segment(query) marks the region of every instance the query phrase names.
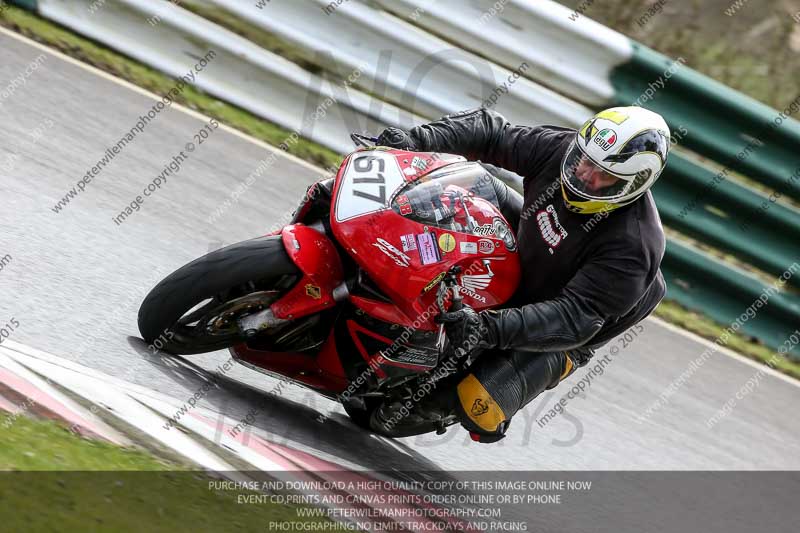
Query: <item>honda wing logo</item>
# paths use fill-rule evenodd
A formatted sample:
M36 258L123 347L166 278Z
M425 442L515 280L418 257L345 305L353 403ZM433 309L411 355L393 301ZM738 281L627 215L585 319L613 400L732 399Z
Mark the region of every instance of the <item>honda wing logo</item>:
M463 287L473 290L481 290L486 289L489 285L494 274L490 272L491 273L476 275L463 275L461 279Z
M461 285L465 288L472 290L482 290L488 287L494 275L491 269L490 263L491 259L483 259L482 263L487 273L471 275L461 275Z
M463 293L483 303L486 303L486 298L475 291L486 289L490 284L494 276L490 265L492 260L502 260L505 258L488 258L481 261L487 273L479 274L465 274L461 276L461 287Z

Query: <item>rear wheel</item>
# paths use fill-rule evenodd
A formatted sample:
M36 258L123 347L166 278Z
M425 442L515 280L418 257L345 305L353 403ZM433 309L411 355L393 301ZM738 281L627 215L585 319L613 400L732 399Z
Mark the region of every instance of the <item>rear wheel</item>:
M240 242L212 252L191 262L172 273L153 288L141 304L138 316L139 330L145 341L162 345L164 350L176 354L196 354L227 348L246 340L237 323L239 317L265 309L287 291L299 278L301 273L286 253L280 236L267 236Z

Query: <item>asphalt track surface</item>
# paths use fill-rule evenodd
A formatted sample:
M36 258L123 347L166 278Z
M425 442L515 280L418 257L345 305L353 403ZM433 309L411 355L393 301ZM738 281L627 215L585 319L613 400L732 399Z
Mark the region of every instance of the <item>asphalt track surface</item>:
M14 317L20 324L12 339L182 400L190 397L229 355L219 352L184 359L151 354L137 337L136 315L141 300L155 283L181 265L220 246L260 235L292 210L308 184L322 176L322 172L283 155L216 223L208 224L208 217L270 152L267 146L221 127L193 152L181 169L120 226L112 221L202 128L207 119L174 107L163 111L59 214L50 209L156 102L147 95L0 32L0 90L44 52L46 58L14 93L0 101L0 255L13 257L0 272L0 324ZM393 470L791 470L800 469L800 423L796 414L800 396L798 384L718 352L648 416L647 409L708 345L656 320L647 320L643 332L625 347L617 340L596 355L611 361L580 396L569 400L566 413L541 426L536 422L571 388L568 382L539 398L516 416L506 439L492 447L471 443L466 433L455 427L442 436L423 436L393 441L372 435L353 426L337 404L300 387L286 387L280 395L268 394L278 381L237 366L201 402L233 425L260 405L255 432L351 468ZM712 428L706 422L755 375L758 385ZM584 368L569 379L574 385L587 373Z

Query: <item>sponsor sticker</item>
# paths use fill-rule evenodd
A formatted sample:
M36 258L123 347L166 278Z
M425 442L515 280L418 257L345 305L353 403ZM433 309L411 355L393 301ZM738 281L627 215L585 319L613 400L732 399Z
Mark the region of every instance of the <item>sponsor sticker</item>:
M405 204L409 203L409 200L407 195L403 194L398 196L397 199L398 204Z
M450 233L444 233L439 236L438 242L439 246L443 252L448 253L455 249L455 239Z
M604 151L608 151L616 142L617 138L616 131L609 129L603 129L594 137L594 142L601 147Z
M484 290L488 288L494 276L491 266L492 257L481 260L486 272L479 274L465 274L461 276L461 281L460 285L463 293L480 302L486 303L486 298L477 292L479 290ZM475 271L474 267L481 263L473 263L469 271Z
M489 224L483 224L483 225L476 227L473 232L475 235L484 236L494 235L495 231L493 225Z
M480 239L478 242L478 250L483 254L489 254L493 253L494 249L494 244L491 240L487 239Z
M427 162L418 156L416 156L412 159L411 166L419 170L425 170L428 166Z
M417 249L416 241L413 234L401 235L401 242L403 251L412 251Z
M461 253L466 254L478 254L478 244L474 242L460 242L459 245Z
M442 272L435 277L423 288L422 293L426 293L436 286L441 282L444 277L446 273Z
M429 233L417 234L416 236L421 263L424 265L432 264L441 261L440 253L436 241L436 235L433 231Z
M410 262L411 258L399 250L390 243L381 238L377 238L375 243L372 244L383 252L387 256L393 260L398 266L404 267L408 267Z
M413 209L411 205L409 204L401 204L403 205L399 205L399 210L402 215L407 215L412 213Z
M310 284L306 284L305 289L306 295L314 299L321 299L321 290L318 286Z
M475 290L485 290L489 285L493 277L494 273L490 271L484 274L472 275L462 275L461 279L461 283L464 288Z

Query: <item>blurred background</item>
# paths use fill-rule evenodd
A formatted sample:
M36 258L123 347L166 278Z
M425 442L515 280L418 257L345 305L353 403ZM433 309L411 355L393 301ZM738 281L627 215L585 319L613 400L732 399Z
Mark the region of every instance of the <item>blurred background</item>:
M641 25L637 22L656 2L641 0L621 1L610 0L597 3L587 11L587 16L652 48L671 57L685 57L690 67L726 85L776 109L781 109L797 97L800 91L796 73L800 71L800 4L787 0L753 0L746 2L730 16L725 13L736 3L728 0L695 1L689 0L664 2L662 11L653 22ZM562 4L574 9L581 3L573 0L564 0Z

